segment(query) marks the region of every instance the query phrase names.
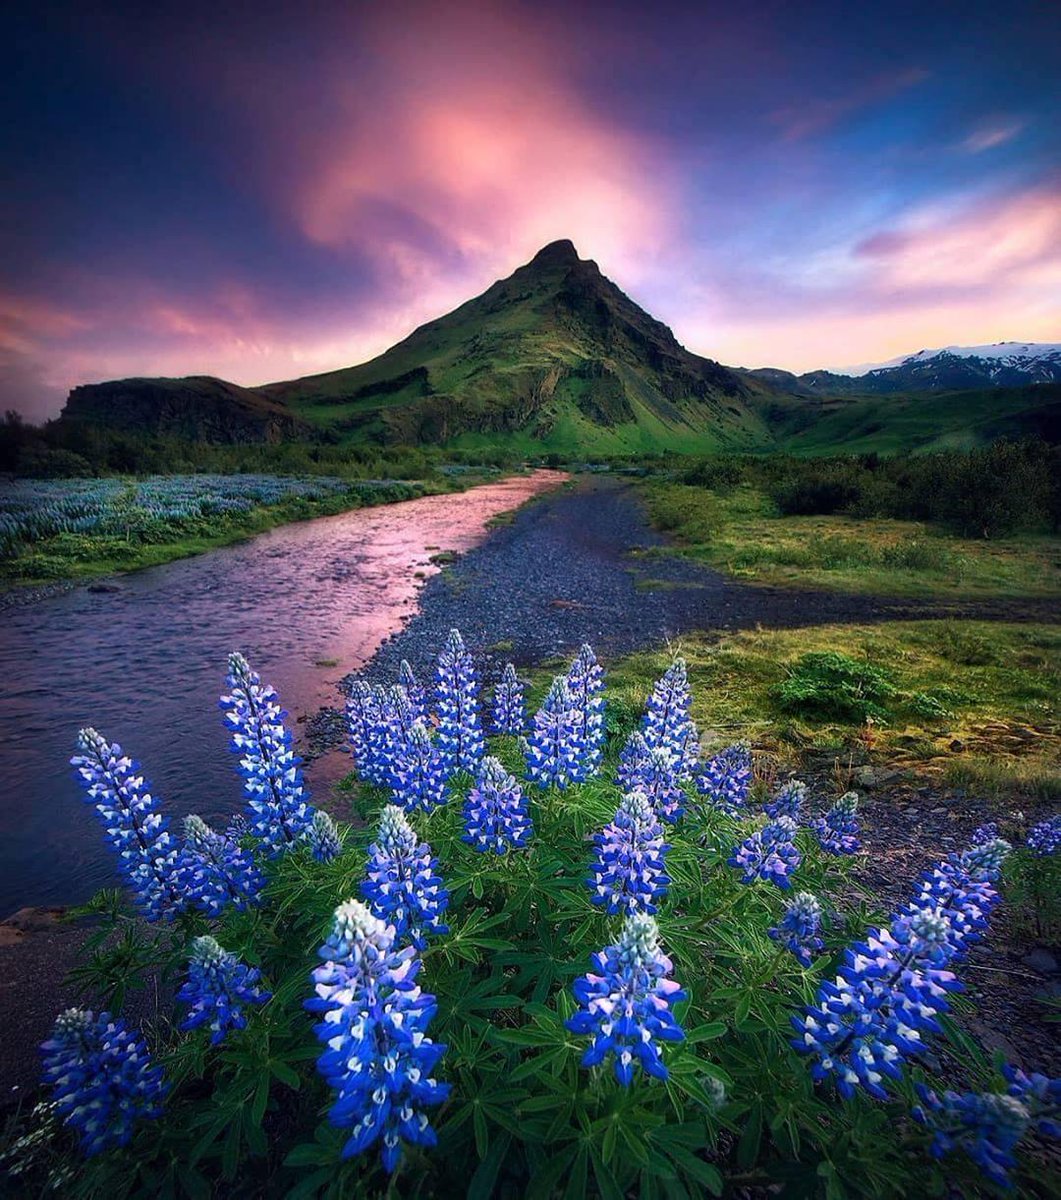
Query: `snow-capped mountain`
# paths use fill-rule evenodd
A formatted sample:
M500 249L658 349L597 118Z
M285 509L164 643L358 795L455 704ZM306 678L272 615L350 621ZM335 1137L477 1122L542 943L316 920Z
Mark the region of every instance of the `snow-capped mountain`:
M859 377L874 372L927 363L942 356L961 359L978 359L990 364L989 369L994 371L1019 370L1034 374L1047 364L1047 371L1061 362L1061 343L1037 343L1005 341L988 345L970 346L951 346L935 349L925 349L911 355L900 356L882 363L868 364L847 368L838 373ZM1057 375L1048 374L1043 381L1053 381Z

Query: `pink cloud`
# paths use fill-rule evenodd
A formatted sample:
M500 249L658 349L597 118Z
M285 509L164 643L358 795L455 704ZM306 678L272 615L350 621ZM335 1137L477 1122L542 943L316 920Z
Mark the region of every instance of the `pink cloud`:
M777 109L768 118L780 131L782 139L786 141L800 141L817 135L833 127L852 114L880 103L930 78L930 72L916 66L899 72L877 76L845 95L829 99L814 99Z
M980 124L963 139L960 149L971 154L978 154L1010 142L1025 129L1025 121L1016 119L993 118Z

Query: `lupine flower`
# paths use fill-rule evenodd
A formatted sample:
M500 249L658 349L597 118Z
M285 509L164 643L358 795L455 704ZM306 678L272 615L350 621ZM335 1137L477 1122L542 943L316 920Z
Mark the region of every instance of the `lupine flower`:
M407 660L400 661L398 683L404 690L412 711L412 721L420 720L426 721L428 717L428 708L426 692Z
M993 881L999 877L1004 860L1011 851L1012 847L1006 840L997 837L972 846L961 854L960 859L961 865L973 879Z
M51 1037L42 1044L44 1083L51 1088L56 1105L65 1123L78 1133L82 1150L86 1156L129 1144L136 1120L158 1118L167 1088L160 1068L153 1065L144 1041L129 1030L121 1019L102 1011L98 1016L91 1011L72 1008L58 1016Z
M980 1168L991 1182L1003 1188L1011 1188L1008 1170L1016 1165L1015 1148L1030 1127L1054 1139L1061 1135L1061 1080L1051 1080L1042 1075L1028 1076L1008 1065L1004 1071L1010 1086L1005 1094L945 1092L942 1097L920 1083L916 1086L921 1104L912 1110L913 1117L933 1131L932 1154L938 1158L958 1150L964 1151Z
M996 822L988 822L977 827L973 832L970 838L970 844L976 846L999 838L999 829Z
M238 841L226 834L217 833L198 815L192 814L184 818L183 827L185 840L178 859L179 878L188 903L211 916L216 916L229 904L241 910L257 903L265 880L256 867L252 853L242 848Z
M800 864L802 856L792 840L796 832L796 824L788 816L780 816L775 820L770 822L761 830L753 833L735 848L728 862L730 866L738 867L744 871L741 882L750 883L757 879L768 881L783 889L791 888L791 881L788 877Z
M421 810L428 811L446 802L446 779L442 758L424 723L419 721L414 723L404 744L395 758L391 781L394 803L407 811Z
M665 894L671 880L665 870L665 856L670 847L664 841L664 833L655 806L644 793L634 792L624 796L612 822L594 836L595 849L588 881L592 902L610 914L640 911L652 914L657 911L656 901Z
M541 788L554 784L562 790L577 780L583 752L577 715L572 706L570 691L564 676L556 676L541 707L534 716L527 761L527 777Z
M665 746L650 747L641 733L634 731L621 752L616 779L617 786L625 793L636 791L642 792L651 800L662 819L674 824L681 816L686 798L680 783L678 760Z
M351 685L345 708L349 747L352 755L355 770L361 778L367 778L372 769L372 749L375 727L379 718L375 694L371 685L363 680L354 680Z
M461 839L478 851L503 854L512 848L520 848L526 845L532 833L532 825L527 808L527 803L519 783L495 756L487 756L482 762L476 783L469 791L464 807L465 832Z
M355 1156L380 1141L383 1167L392 1173L401 1161L404 1143L433 1146L437 1140L424 1109L444 1101L450 1087L430 1077L446 1048L425 1035L436 1010L435 997L422 993L414 981L421 964L412 945L396 951L394 927L374 917L363 904L351 899L336 909L332 932L318 953L325 962L312 972L316 995L306 1002L306 1008L324 1015L315 1032L325 1046L317 1068L337 1095L328 1115L333 1126L352 1129L342 1156Z
M725 749L710 759L694 775L697 790L709 807L730 817L737 816L745 805L752 780L752 763L750 749L746 744L739 743Z
M572 988L579 1010L564 1023L575 1034L590 1035L593 1039L581 1062L586 1068L601 1064L609 1054L613 1057L614 1070L620 1085L630 1086L638 1064L648 1074L664 1080L669 1076L661 1055L661 1041L683 1041L685 1034L673 1015L672 1006L686 997L679 984L668 978L674 966L660 948L658 929L654 917L643 913L627 915L618 941L592 956L591 961L599 974L590 973L577 979Z
M167 829L167 824L134 761L125 756L117 743L109 744L95 729L85 728L79 732L77 742L78 752L71 760L86 791L86 800L93 804L119 857L120 868L147 920L170 919L184 907L185 902L178 867L178 845Z
M804 782L797 780L785 782L775 793L771 800L764 805L764 810L767 816L774 818L783 816L789 818L798 825L802 818L803 807L807 792L807 786Z
M399 687L388 688L377 684L369 685L368 696L360 690L355 704L364 720L359 729L360 741L360 758L355 758L361 778L380 787L391 787L397 761L406 743L412 723L412 707L403 689ZM351 735L352 750L354 740Z
M1036 857L1047 857L1056 854L1061 845L1061 813L1034 826L1027 837L1027 846Z
M273 856L300 843L308 829L314 814L301 772L301 759L294 753L292 736L284 724L285 713L273 688L263 683L241 654L233 653L229 658L229 673L226 681L229 691L220 701L231 736L231 749L241 755L240 772L244 780L244 791L251 814L251 830Z
M420 842L402 810L393 804L383 809L376 841L370 846L365 878L361 885L361 892L376 914L394 926L396 937L407 936L417 948L425 948L428 936L444 935L449 929L440 919L448 905L449 895L438 872L438 864L429 844Z
M602 760L604 739L604 673L590 646L584 643L569 669L566 679L576 719L578 739L582 754L578 766L578 780L583 781L597 774Z
M189 1013L180 1028L190 1030L205 1024L211 1033L211 1044L216 1045L223 1041L229 1030L245 1028L247 1023L244 1006L265 1004L272 994L257 986L260 976L258 970L243 963L232 953L223 949L212 936L200 936L193 940L190 947L188 978L176 996L178 1001L189 1006Z
M524 685L518 677L514 665L510 662L504 668L501 679L494 691L493 702L493 724L497 733L519 736L523 733L526 724L524 698Z
M436 676L439 725L439 748L447 778L459 769L475 773L482 757L484 745L479 713L479 692L477 675L471 654L467 650L459 631L453 628L439 657Z
M307 836L313 858L319 862L326 863L337 857L342 851L342 843L338 828L330 815L322 810L317 810L314 814Z
M235 812L230 818L225 831L225 837L233 841L238 842L251 834L250 823L245 814L241 812Z
M837 799L825 815L812 822L811 829L822 848L827 852L834 855L848 855L857 853L860 847L858 822L856 814L859 800L857 793L849 791Z
M778 925L768 930L768 935L789 950L804 967L809 967L817 954L823 950L824 944L819 932L823 913L821 904L813 894L799 891L786 905L785 912Z
M677 771L679 779L689 778L695 765L698 752L698 734L690 715L691 698L688 685L685 661L678 657L655 685L647 703L641 730L650 749L661 747L669 751L677 761Z

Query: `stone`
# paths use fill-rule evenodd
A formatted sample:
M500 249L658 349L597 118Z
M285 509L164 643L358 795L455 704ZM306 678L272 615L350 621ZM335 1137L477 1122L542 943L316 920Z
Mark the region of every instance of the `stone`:
M1054 953L1044 947L1036 947L1022 958L1022 964L1045 975L1053 975L1061 972L1061 968Z

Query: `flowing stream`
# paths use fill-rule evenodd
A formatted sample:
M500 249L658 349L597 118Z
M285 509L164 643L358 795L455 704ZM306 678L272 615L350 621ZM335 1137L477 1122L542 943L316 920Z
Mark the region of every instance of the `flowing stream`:
M0 718L2 722L4 795L0 805L0 919L23 905L78 902L118 879L96 814L83 799L68 762L78 728L91 724L137 759L179 833L179 817L196 811L209 821L223 820L241 805L240 785L218 708L228 652L240 648L264 679L276 685L297 735L300 721L324 704L338 704L337 681L369 660L381 642L413 614L422 580L440 568L429 560L441 551L465 551L486 537L491 519L565 479L554 471L537 471L456 494L430 497L280 527L243 544L119 578L108 592L82 588L0 614ZM341 767L334 759L312 764L309 785L325 789Z

